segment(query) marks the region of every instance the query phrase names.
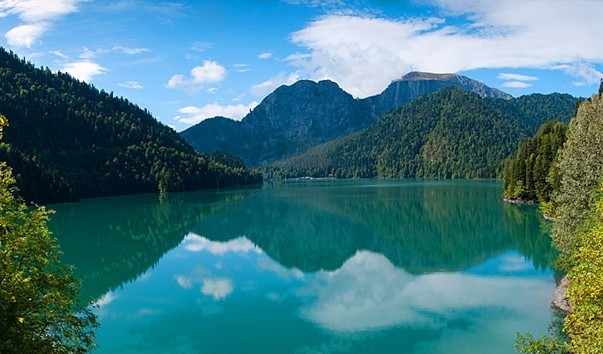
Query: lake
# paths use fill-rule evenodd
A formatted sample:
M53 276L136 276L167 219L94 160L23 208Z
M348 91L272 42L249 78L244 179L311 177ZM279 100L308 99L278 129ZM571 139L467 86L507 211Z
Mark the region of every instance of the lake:
M555 285L555 273L551 266L555 253L549 245L548 226L534 206L504 204L499 181L322 180L279 184L253 188L103 198L49 206L56 211L49 226L61 245L64 261L77 267L74 274L82 280L82 298L96 300L100 327L97 331L98 353L512 353L516 331L543 335L554 318L550 308Z

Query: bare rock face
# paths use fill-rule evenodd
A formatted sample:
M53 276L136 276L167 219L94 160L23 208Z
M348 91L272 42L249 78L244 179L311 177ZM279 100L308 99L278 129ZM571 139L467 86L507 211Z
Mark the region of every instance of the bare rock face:
M370 113L373 117L377 118L393 108L401 106L409 102L426 94L434 92L450 86L458 87L469 92L475 93L484 98L492 98L511 99L512 96L497 89L491 88L480 82L461 75L453 74L439 74L420 72L411 72L402 77L402 79L394 81L379 95L369 97L363 100L368 107Z
M200 152L209 153L217 151L229 153L241 158L248 166L255 166L303 152L314 146L352 133L367 128L386 112L409 102L421 96L449 86L456 86L484 97L511 98L508 94L488 87L482 83L457 74L437 74L414 72L406 75L400 80L392 82L387 89L378 95L362 99L356 99L333 82L328 80L317 82L302 80L288 86L283 85L270 94L240 122L218 117L205 120L181 133L182 137Z
M560 309L570 313L571 310L571 305L566 297L566 293L570 285L570 281L566 275L562 280L555 291L554 295L553 304Z

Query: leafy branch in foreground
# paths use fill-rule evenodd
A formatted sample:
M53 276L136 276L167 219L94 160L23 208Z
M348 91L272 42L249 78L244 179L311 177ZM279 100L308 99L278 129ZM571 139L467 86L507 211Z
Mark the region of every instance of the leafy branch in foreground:
M83 353L94 348L94 329L97 325L95 315L84 306L77 306L78 282L71 274L71 268L60 263L60 252L47 227L50 212L43 207L30 208L16 195L15 180L10 169L5 162L0 162L0 353ZM6 118L0 114L0 136L3 127L6 123Z

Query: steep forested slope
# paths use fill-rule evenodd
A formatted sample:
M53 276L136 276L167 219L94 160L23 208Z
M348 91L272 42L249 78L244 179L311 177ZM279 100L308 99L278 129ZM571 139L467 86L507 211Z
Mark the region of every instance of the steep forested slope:
M500 173L501 163L517 146L520 141L533 134L542 123L550 119L549 115L567 121L572 115L576 99L568 95L538 95L512 100L482 98L478 95L452 87L422 97L385 115L367 130L357 136L339 140L327 148L318 147L313 149L314 157L304 155L273 163L262 168L267 177L329 176L349 178L354 177L426 177L449 178L493 178Z
M563 145L566 138L567 124L557 121L549 121L541 126L535 136L524 141L513 156L505 161L503 174L505 198L522 201L537 201L545 204L550 202L552 193L558 188L556 168L554 167L558 151ZM552 167L554 172L550 173Z
M79 198L118 194L191 189L222 186L259 180L259 176L239 166L234 167L197 153L172 129L160 123L146 110L141 109L127 100L99 90L62 73L53 73L47 68L41 69L0 48L0 113L8 117L9 125L5 131L5 137L0 149L0 159L7 160L14 170L21 193L26 199L40 202L61 201Z

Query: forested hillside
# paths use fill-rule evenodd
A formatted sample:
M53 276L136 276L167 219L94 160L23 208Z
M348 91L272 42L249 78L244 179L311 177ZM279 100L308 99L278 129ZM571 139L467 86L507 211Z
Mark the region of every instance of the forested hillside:
M372 126L361 134L330 143L328 147L318 146L311 153L280 161L263 167L266 176L274 178L307 176L320 177L331 176L341 178L390 177L491 178L500 175L503 160L516 149L519 142L534 134L542 123L553 118L568 121L575 107L576 99L569 95L554 94L548 95L533 95L511 100L482 98L476 94L451 87L422 97L385 115Z
M3 142L0 146L0 159L7 161L14 170L21 193L25 199L40 202L52 202L107 195L163 191L174 191L223 186L259 181L261 177L238 164L230 165L222 158L218 160L195 152L174 130L158 122L151 114L125 99L116 97L63 73L53 73L47 68L39 68L0 48L0 114L4 114L9 122Z

